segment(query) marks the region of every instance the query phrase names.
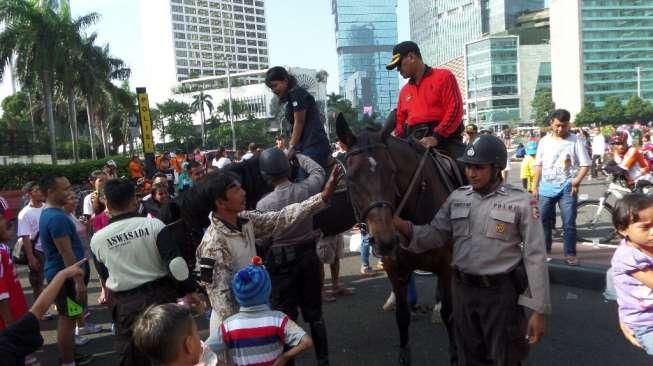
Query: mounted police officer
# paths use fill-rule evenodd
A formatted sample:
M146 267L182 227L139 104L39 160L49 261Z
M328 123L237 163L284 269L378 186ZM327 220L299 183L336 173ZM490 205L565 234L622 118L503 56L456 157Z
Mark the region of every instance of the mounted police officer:
M273 309L282 311L294 320L298 319L298 309L301 311L304 321L309 324L319 365L328 365L328 348L326 330L322 314L322 307L320 269L321 265L316 252L316 235L313 229L313 218L311 217L297 223L283 231L275 234L271 237L265 260L265 264L271 276L272 286L271 303ZM319 164L303 154L296 154L299 165L309 176L299 183L291 183L288 178L290 171L289 161L283 151L275 147L264 150L259 157L259 165L262 175L275 187L273 191L258 202L257 209L262 211L279 210L290 204L303 201L321 190L325 180L325 171Z
M408 83L402 87L398 100L396 118L395 135L399 137L407 137L412 136L420 141L427 148L436 147L444 153L454 159L461 155L464 149L462 142L462 130L463 102L455 76L449 70L440 68L432 68L424 63L418 45L410 40L394 45L392 58L386 66L387 70L397 69L403 78L409 78Z
M542 227L537 206L526 192L506 184L501 180L501 171L506 167L507 151L502 141L492 135L480 135L470 144L459 161L465 164L465 172L470 184L453 191L429 225L416 226L397 217L394 221L396 228L410 241L405 249L418 253L446 244L453 240L453 318L460 365L516 365L527 356L529 345L538 342L544 333L546 314L550 313L549 286ZM524 307L529 308L532 314L526 319Z

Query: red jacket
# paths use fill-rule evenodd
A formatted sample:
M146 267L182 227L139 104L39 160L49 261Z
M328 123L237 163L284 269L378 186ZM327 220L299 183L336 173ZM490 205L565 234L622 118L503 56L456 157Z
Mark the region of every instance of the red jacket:
M463 102L455 76L448 70L428 67L422 79L416 84L412 79L401 89L398 102L395 132L396 136L404 136L404 123L410 126L422 123L434 122L434 132L441 137L449 137L459 128L462 122L463 110Z

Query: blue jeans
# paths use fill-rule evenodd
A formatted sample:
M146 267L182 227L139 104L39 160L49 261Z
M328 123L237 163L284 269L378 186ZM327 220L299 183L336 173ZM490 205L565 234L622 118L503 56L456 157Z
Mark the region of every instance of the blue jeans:
M369 258L370 254L369 235L365 234L361 234L361 244L360 248L361 260L362 264L368 267L370 266Z
M410 306L414 306L417 304L418 298L414 274L411 273L409 280L408 287L408 302Z
M540 209L541 219L544 231L546 250L548 254L551 250L552 242L552 232L555 215L555 206L557 202L560 209L562 220L564 235L563 234L564 252L565 256L576 256L576 243L577 239L576 228L577 204L577 196L572 194L572 188L570 184L554 197L539 196Z
M640 344L644 349L649 356L653 356L653 329L650 327L643 327L641 328L634 328L630 329L634 332L636 338Z

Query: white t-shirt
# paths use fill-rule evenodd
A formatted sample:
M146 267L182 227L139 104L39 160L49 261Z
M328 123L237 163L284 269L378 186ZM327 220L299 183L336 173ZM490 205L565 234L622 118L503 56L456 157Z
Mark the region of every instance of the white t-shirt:
M162 221L154 218L133 217L115 221L97 232L91 239L91 249L99 261L107 267L109 274L106 285L111 291L127 291L149 282L159 279L167 275L167 271L160 256L156 243L156 238L165 225Z
M92 216L94 213L92 202L92 194L94 193L90 193L84 197L83 202L83 206L82 213L85 215Z
M18 214L17 237L28 236L32 239L34 239L39 231L39 224L41 213L45 207L43 203L41 207L32 207L28 204ZM35 245L33 242L33 248L42 252L43 252L40 236Z
M247 160L253 157L255 155L251 152L248 152L244 154L241 159L242 161Z
M598 155L602 156L605 154L606 148L606 144L605 137L600 133L599 133L592 138L592 143L591 147L592 151L592 155Z
M217 162L217 163L213 165L219 169L221 169L232 163L230 159L225 157L221 157Z
M564 139L559 139L549 134L541 139L538 146L535 163L536 166L542 166L542 172L540 186L540 193L546 195L549 189L558 190L562 188L575 177L579 167L587 167L591 166L591 160L585 148L583 140L578 138L575 134L570 134Z

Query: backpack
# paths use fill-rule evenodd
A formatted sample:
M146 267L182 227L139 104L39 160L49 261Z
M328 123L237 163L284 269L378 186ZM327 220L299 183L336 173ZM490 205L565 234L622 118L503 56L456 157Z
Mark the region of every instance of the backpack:
M12 260L15 264L26 265L28 264L27 256L26 255L22 237L17 240L14 246L11 253ZM32 240L32 243L35 245L39 238L39 231Z

